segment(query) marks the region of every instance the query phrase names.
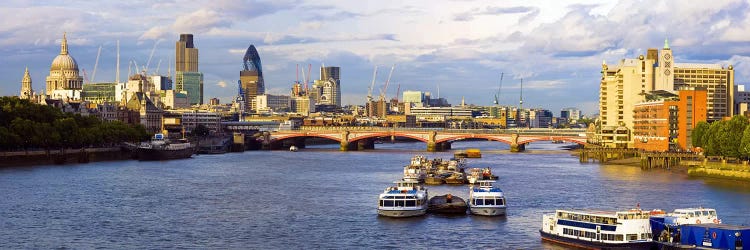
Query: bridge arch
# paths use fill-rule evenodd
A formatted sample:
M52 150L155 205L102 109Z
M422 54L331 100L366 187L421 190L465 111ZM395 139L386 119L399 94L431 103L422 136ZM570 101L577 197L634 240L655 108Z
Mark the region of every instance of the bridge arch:
M320 134L292 134L290 135L285 135L271 138L270 142L278 142L283 141L288 139L301 138L311 138L311 137L328 139L333 140L337 142L341 142L341 139L336 137Z
M399 137L403 137L412 139L427 143L428 141L427 139L411 134L404 133L382 132L383 133L378 133L365 135L354 137L349 139L349 142L354 142L365 139L384 137L392 137L390 136Z
M541 137L539 138L534 138L522 140L519 140L518 144L527 144L532 142L543 141L553 141L558 140L566 142L575 143L581 145L586 145L586 142L572 138L562 137Z
M510 145L513 143L508 139L499 138L495 136L475 135L461 135L459 136L455 136L451 137L443 138L439 140L436 140L436 143L448 142L452 143L452 142L464 140L469 139L484 139L489 141L493 141L500 142Z

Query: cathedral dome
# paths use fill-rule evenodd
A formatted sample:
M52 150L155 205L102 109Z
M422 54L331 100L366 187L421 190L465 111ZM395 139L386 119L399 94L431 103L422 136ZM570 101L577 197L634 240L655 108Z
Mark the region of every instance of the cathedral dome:
M64 34L61 45L61 52L53 61L50 68L50 71L61 70L65 71L70 70L78 71L78 67L77 63L73 57L69 55L68 51L66 35Z
M65 71L70 70L79 71L77 63L73 57L67 54L62 54L60 55L59 55L54 59L50 68L51 71L56 70L61 70Z

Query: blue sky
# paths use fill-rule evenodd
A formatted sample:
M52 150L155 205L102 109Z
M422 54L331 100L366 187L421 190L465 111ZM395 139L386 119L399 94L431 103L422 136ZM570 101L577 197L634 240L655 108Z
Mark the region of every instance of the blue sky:
M257 47L263 64L267 93L287 94L295 77L295 65L313 65L313 79L321 64L341 67L343 104L362 104L371 81L373 66L382 64L376 88L382 88L390 65L397 64L386 95L392 98L399 83L401 90L422 90L441 95L455 105L465 96L467 103L490 105L498 88L501 72L505 73L501 91L501 103L517 105L522 77L524 85L524 106L548 108L557 113L565 106L580 107L586 114L596 113L601 62L605 60L612 64L623 58L634 58L651 48L659 48L668 37L677 62L693 62L733 64L736 70L736 83L744 84L750 76L750 4L745 1L603 1L593 0L571 1L468 1L446 0L418 1L228 1L16 1L10 0L0 8L0 95L17 95L25 66L30 68L35 90L42 90L52 60L59 52L59 44L63 31L68 33L70 53L90 76L94 67L98 46L103 48L94 81L113 81L115 77L116 40L121 42L121 78L126 79L129 61L134 60L143 68L155 46L149 71L166 73L169 63L174 61L174 45L180 33L194 33L196 46L200 51L200 69L204 74L206 96L228 101L235 95L244 52L251 43Z

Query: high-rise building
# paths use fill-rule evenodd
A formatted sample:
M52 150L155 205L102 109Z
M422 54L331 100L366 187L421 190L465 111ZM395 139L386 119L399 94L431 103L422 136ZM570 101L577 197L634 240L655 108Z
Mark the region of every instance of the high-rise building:
M255 112L257 112L256 96L265 94L265 90L261 60L255 46L251 44L248 48L243 58L243 69L240 73L240 84L243 91L245 103L245 110Z
M633 131L634 147L640 149L651 151L666 151L672 149L682 149L684 150L692 148L691 137L693 128L701 121L706 121L706 109L707 91L703 89L680 90L677 95L667 91L655 91L649 94L649 101L642 102L634 105L634 127Z
M735 114L734 109L734 70L732 64L726 68L718 64L675 63L673 78L675 90L698 88L706 89L708 91L707 108L707 121L711 122L721 120L725 117L729 117Z
M203 104L203 93L204 89L203 82L203 74L199 72L198 49L194 47L193 34L180 34L180 39L176 42L175 57L175 89L179 92L186 91L190 105Z
M750 112L748 112L750 109L750 91L745 91L745 85L735 85L734 95L734 104L735 102L734 113L735 115L739 115L750 116Z
M341 107L341 100L340 77L340 67L321 67L320 72L320 80L316 80L313 86L313 92L317 92L317 105L333 105L336 107Z
M561 110L561 114L560 117L563 118L564 118L569 121L572 121L580 119L580 111L578 108L570 107L568 108L564 108Z
M33 94L32 82L30 74L27 67L24 74L22 81L22 85L19 97L22 99L29 99L29 100L33 99L34 93Z
M61 44L61 52L53 61L50 68L50 72L46 79L46 95L53 99L72 100L76 100L80 99L80 92L82 88L83 79L79 74L79 69L77 63L73 57L69 53L66 35L64 33Z

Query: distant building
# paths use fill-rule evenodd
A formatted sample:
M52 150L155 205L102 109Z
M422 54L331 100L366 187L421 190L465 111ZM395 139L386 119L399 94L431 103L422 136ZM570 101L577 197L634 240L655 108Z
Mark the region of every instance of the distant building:
M256 101L255 107L259 110L271 111L276 112L284 112L289 111L291 102L290 96L282 95L278 95L264 94L256 96L255 103Z
M22 99L26 99L31 100L33 101L35 94L32 87L32 82L30 74L27 67L24 74L22 81L22 85L19 96Z
M190 105L203 104L203 93L204 89L203 80L203 74L199 72L198 49L194 47L193 34L180 34L180 40L176 41L175 60L175 89L179 92L183 91L187 92Z
M420 107L424 106L425 102L425 96L424 92L420 91L413 91L407 90L402 92L402 102L406 103L410 103L419 104L416 106Z
M312 97L308 96L296 96L290 98L290 108L291 112L306 116L310 114L315 112L315 101Z
M214 105L220 105L220 99L216 98L211 98L209 104L213 106Z
M311 91L316 99L316 105L333 105L336 107L341 107L341 100L340 77L340 67L320 67L320 80L315 80Z
M178 92L175 90L165 90L160 93L161 99L163 104L166 109L172 109L187 108L191 106L189 102L187 92Z
M139 116L140 123L145 127L147 131L154 133L161 131L162 110L157 107L143 92L137 92L132 95L130 100L127 102L126 107L129 110L138 112Z
M735 115L742 115L750 117L749 107L750 105L750 91L746 90L744 85L735 85L734 95L734 101L735 105L734 109Z
M151 77L150 75L152 85L153 85L155 91L160 92L158 91L172 90L173 88L173 83L171 79L167 76L156 75L152 75Z
M121 101L122 94L122 90L118 88L120 85L116 83L88 83L83 85L81 96L84 101L96 104L99 104L107 102L116 102Z
M265 94L265 88L261 60L255 46L251 44L248 48L243 58L243 69L240 73L240 83L244 96L245 110L249 112L250 111L257 112L257 108L255 100L256 96Z
M64 33L61 44L61 52L53 61L51 65L49 74L46 79L46 94L49 98L58 99L65 101L76 100L80 100L80 92L82 88L83 80L82 76L79 75L79 69L76 60L69 54L66 36Z
M581 118L581 113L579 109L578 108L568 107L570 108L565 108L561 109L561 113L560 117L563 118L567 119L569 121L573 121L577 120Z
M529 115L530 127L533 128L548 128L552 126L552 122L553 114L551 111L543 109L533 109L529 111Z

